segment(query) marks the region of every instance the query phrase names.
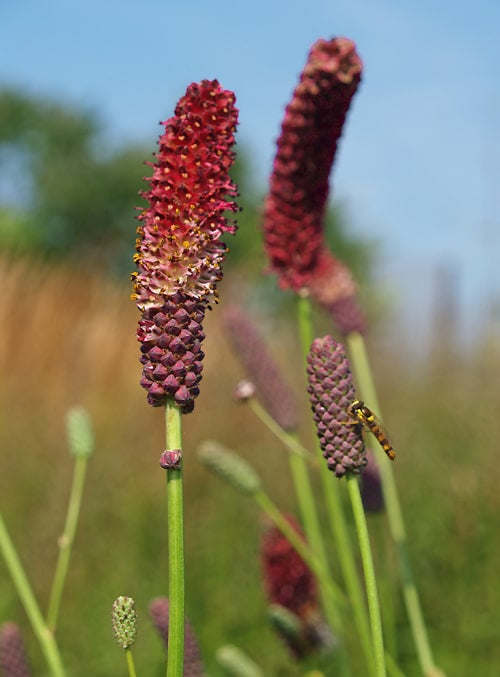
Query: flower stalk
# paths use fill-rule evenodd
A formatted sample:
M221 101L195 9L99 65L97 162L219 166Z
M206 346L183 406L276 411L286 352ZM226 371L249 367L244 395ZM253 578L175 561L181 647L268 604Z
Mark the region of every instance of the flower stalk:
M335 543L341 571L352 607L354 619L367 666L371 673L375 675L370 628L364 598L364 594L356 570L356 564L348 531L348 527L340 494L340 487L334 483L326 472L320 472L320 476L330 529ZM299 333L304 358L306 362L313 339L312 306L309 297L297 296L297 318ZM316 444L318 460L323 464L324 460L320 445Z
M44 655L52 677L64 677L65 673L56 641L54 635L47 626L45 622L31 587L10 537L2 517L0 513L0 547L13 582Z
M409 552L407 536L401 507L391 464L385 462L384 454L375 444L380 460L379 468L381 475L383 492L390 531L397 548L400 565L404 600L420 665L424 675L430 675L437 670L435 665L418 592L415 581ZM356 373L360 391L366 400L372 403L377 412L380 412L378 400L363 336L355 331L347 335L347 344L350 351L352 363Z
M385 677L386 673L381 617L375 573L364 509L362 503L358 483L354 474L347 473L347 482L355 523L361 555L366 589L372 637L375 674L379 677Z
M141 313L137 334L140 346L143 369L141 384L147 392L147 402L155 407L164 406L166 418L166 447L160 462L167 476L170 624L167 670L168 677L182 677L184 646L184 553L181 414L191 413L198 395L204 356L201 346L204 336L202 325L206 309L218 301L217 284L221 278L226 246L221 237L236 230L236 224L227 220L225 212L238 210L234 199L238 190L228 174L234 159L233 145L238 113L233 92L222 89L217 80L190 84L176 107L174 116L163 123L165 129L160 139L152 176L148 178L149 188L141 193L150 204L140 212L134 260L138 270L132 273L133 297Z
M167 663L167 676L181 677L183 673L185 610L184 548L183 503L182 458L178 462L178 467L166 469L167 483L168 539L169 566L168 571L168 583L170 607ZM182 432L180 407L170 398L166 404L166 449L182 449Z
M87 468L88 460L93 450L93 435L90 420L85 410L78 408L74 408L68 414L67 420L68 436L71 452L75 459L74 471L66 519L63 533L59 539L59 554L50 595L47 614L47 624L50 630L55 633L64 586L68 570L71 553L79 517Z

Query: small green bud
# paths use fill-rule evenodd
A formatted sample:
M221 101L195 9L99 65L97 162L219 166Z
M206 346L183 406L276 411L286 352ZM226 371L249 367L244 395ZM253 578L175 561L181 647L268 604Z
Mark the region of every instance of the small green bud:
M233 645L224 645L217 650L216 654L216 658L219 664L233 677L264 677L264 674L258 665L240 649Z
M268 618L276 630L281 634L292 640L298 640L300 637L302 632L301 621L299 617L287 608L279 604L273 604L268 607L267 612Z
M66 421L68 439L71 453L78 457L87 458L92 454L94 447L94 440L92 426L90 417L87 411L82 407L77 406L68 411Z
M132 598L124 596L119 596L114 602L112 606L112 625L113 633L118 644L124 649L129 648L134 642L136 638L136 628L137 616L135 608L135 603Z
M241 492L249 495L253 495L260 491L261 485L259 477L250 465L240 457L234 454L215 441L206 441L198 448L198 457L201 462L212 471L229 483L236 489Z

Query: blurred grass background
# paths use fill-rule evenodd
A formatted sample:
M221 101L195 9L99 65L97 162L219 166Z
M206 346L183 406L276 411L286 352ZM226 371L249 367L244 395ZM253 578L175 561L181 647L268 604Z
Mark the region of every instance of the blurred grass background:
M70 406L83 403L94 419L97 447L91 463L60 626L60 642L71 676L124 674L123 656L111 637L109 616L112 600L122 593L136 598L140 622L135 658L143 674L162 674L163 646L148 623L147 604L152 597L166 593L165 504L164 477L157 462L163 446L163 411L147 406L138 381L140 372L135 336L136 310L124 287L96 275L79 274L63 265L49 267L26 260L1 260L3 288L0 329L1 352L1 508L43 607L47 599L73 469L65 438L65 415ZM418 365L401 349L399 354L384 352L383 327L379 338L370 345L385 415L398 454L395 471L409 531L414 564L437 661L450 675L496 675L499 666L498 611L500 607L498 519L500 504L498 455L500 393L497 380L499 353L485 343L464 360L437 353ZM208 316L204 380L194 414L185 417L187 609L201 643L209 675L222 675L213 658L218 645L235 642L261 663L266 675L300 675L266 622L258 553L261 523L255 506L201 468L193 455L199 441L214 437L244 456L259 470L269 491L283 509L295 511L284 452L244 405L233 403L230 392L241 373L229 350L221 325L221 307ZM0 565L0 618L17 621L25 631L36 674L44 674L44 665L2 561ZM284 315L283 320L267 318L263 324L282 365L298 363L293 326ZM383 515L371 515L370 522L382 578L397 578ZM394 597L398 649L407 675L419 675L401 598ZM226 277L222 299L238 295L237 280ZM304 400L304 439L310 440L307 407ZM303 375L299 373L290 374L298 388Z
M163 411L149 407L139 383L140 367L135 333L138 316L126 281L134 235L133 208L150 148L123 149L105 157L99 154L95 124L82 114L7 91L0 95L0 160L10 178L24 177L0 211L0 267L3 291L0 306L0 507L41 603L46 608L73 468L65 437L65 415L77 403L87 407L95 424L96 454L92 456L59 629L59 641L70 676L126 674L123 655L111 636L110 611L113 600L121 593L135 598L139 615L139 636L134 652L140 674L164 675L163 646L151 627L146 607L153 597L167 594L166 510L165 479L157 461L164 446ZM398 455L394 468L409 533L413 562L436 660L449 676L497 675L500 658L498 639L500 606L498 517L500 504L498 454L500 397L498 336L485 329L467 349L460 348L451 324L440 323L428 349L412 352L369 282L377 247L353 238L340 211L330 212L327 229L334 251L352 267L365 290L365 306L373 317L369 348L386 424ZM203 470L194 457L198 443L210 437L243 455L258 469L271 496L283 510L296 512L285 453L247 408L232 401L232 389L242 373L228 346L221 322L223 307L237 300L253 314L303 401L303 441L311 444L311 429L290 298L276 291L274 280L260 276L264 264L258 225L260 197L248 189L249 164L242 152L235 171L241 193L240 231L233 240L219 306L207 316L204 377L194 413L184 418L187 573L187 612L200 640L208 675L223 675L214 658L218 646L232 642L248 652L269 676L302 675L266 621L259 560L260 516L254 504ZM396 567L383 514L369 516L378 570L383 584L383 613L394 618L396 632L387 640L408 676L419 674L402 600L399 594ZM0 620L15 620L24 630L36 676L45 674L45 666L4 565L0 560ZM363 674L355 641L349 641L356 676ZM319 316L317 335L333 332L326 318Z

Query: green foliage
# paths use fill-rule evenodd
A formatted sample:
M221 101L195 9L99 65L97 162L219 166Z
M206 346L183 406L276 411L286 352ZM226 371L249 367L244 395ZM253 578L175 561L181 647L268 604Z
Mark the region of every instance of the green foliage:
M103 145L100 127L95 117L88 113L5 89L0 95L0 147L3 151L4 171L9 172L14 166L24 179L20 191L13 187L13 207L3 209L0 215L0 244L4 247L31 251L40 256L68 258L81 262L87 259L111 270L121 269L126 261L129 268L135 228L134 209L140 202L138 195L145 172L144 160L151 156L152 149L133 145L112 152Z

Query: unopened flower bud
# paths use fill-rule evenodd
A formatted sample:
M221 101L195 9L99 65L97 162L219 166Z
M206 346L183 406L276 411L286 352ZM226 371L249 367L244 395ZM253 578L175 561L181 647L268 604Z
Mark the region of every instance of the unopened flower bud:
M112 606L112 627L114 636L117 642L123 649L127 649L135 642L136 636L136 627L137 617L134 600L130 597L120 596L115 601Z
M29 677L31 673L28 662L20 629L15 623L7 622L0 626L0 673L6 677Z
M256 473L250 465L240 457L227 450L221 445L214 441L206 441L200 447L198 451L198 459L208 468L243 494L253 495L259 492L261 487L260 479Z
M315 424L323 455L327 460L327 465L339 478L348 473L360 473L366 464L366 458L361 425L351 418L349 408L356 397L349 363L343 347L330 336L313 340L307 360L308 364L307 371L309 382L308 390Z
M254 383L247 379L239 381L234 390L234 398L239 401L247 401L255 396L256 389Z
M67 430L67 434L71 453L78 457L88 458L92 454L94 446L94 440L91 420L87 411L82 407L74 407L68 411L66 420Z
M298 408L295 396L291 388L286 382L275 361L271 356L264 341L253 322L240 308L233 306L224 312L224 319L227 332L235 353L240 360L247 375L254 385L256 394L265 409L282 428L289 430L296 428L298 424Z

